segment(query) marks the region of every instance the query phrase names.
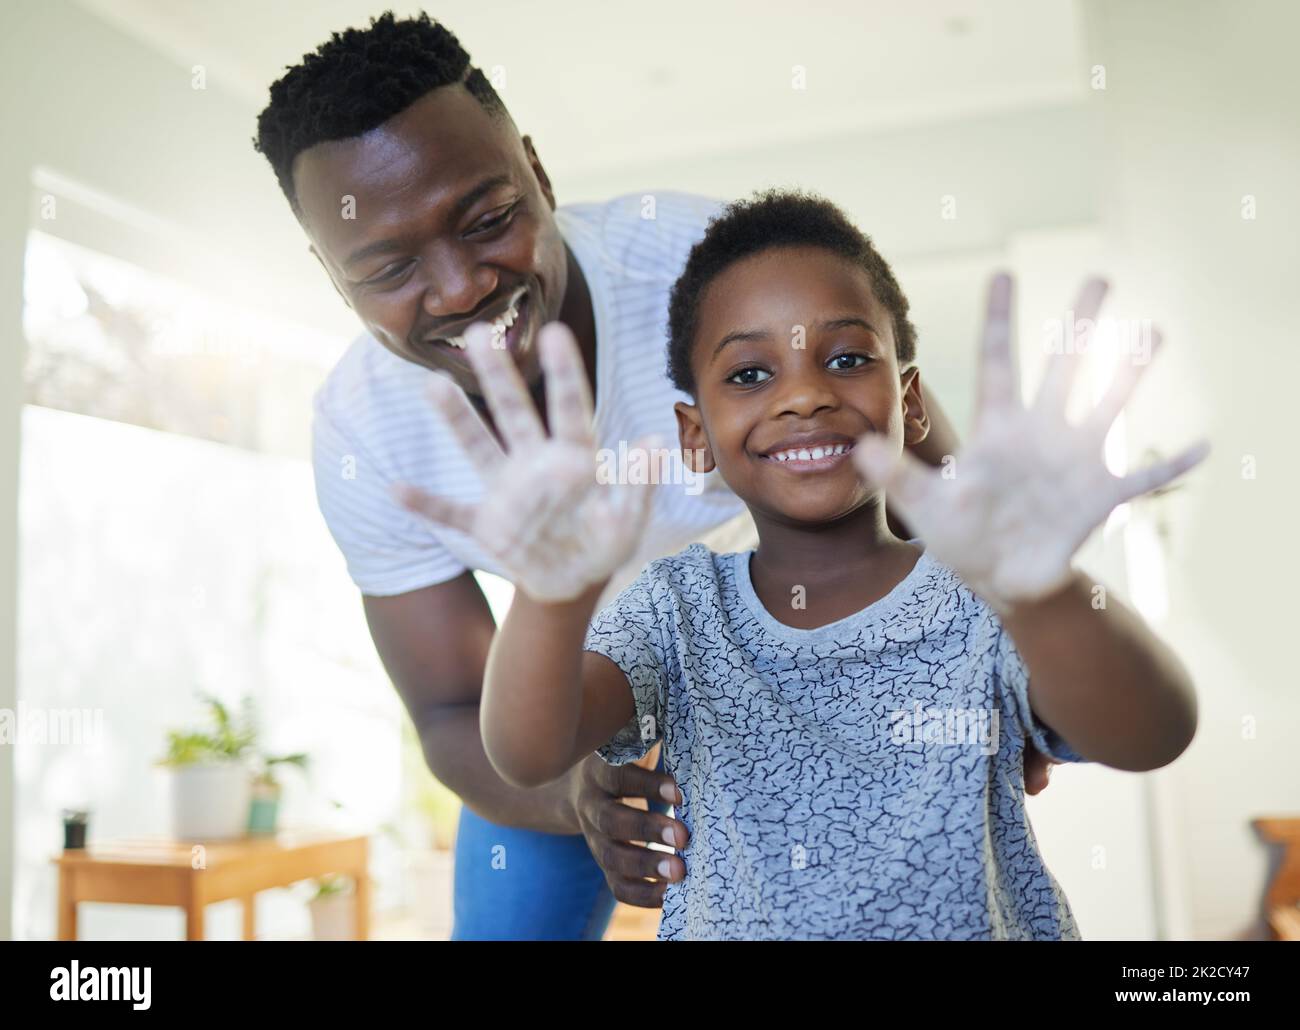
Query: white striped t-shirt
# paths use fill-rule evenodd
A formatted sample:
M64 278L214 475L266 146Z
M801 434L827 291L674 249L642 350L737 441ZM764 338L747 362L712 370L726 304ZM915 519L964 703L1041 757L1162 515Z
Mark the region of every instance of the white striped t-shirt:
M404 593L449 580L469 569L505 574L465 533L432 524L403 510L392 497L390 485L400 480L460 501L478 502L484 494L479 474L424 393L431 371L397 357L367 333L353 342L314 396L313 459L318 503L355 584L367 595L384 596ZM668 292L719 202L685 193L631 194L606 203L569 205L555 211L560 230L587 279L594 311L597 343L594 433L599 447L616 448L655 431L673 448L678 439L673 402L691 399L671 386L666 373ZM652 559L670 554L744 512L744 507L714 470L689 488L681 483L657 484L650 522L638 554L613 577L600 603L615 595Z

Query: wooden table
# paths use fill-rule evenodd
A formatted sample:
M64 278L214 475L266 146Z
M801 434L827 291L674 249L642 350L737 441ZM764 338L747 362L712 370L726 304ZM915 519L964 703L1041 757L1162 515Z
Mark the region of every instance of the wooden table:
M330 874L350 875L355 885L355 930L357 939L368 939L370 902L367 837L307 831L285 831L278 834L207 843L179 841L164 837L92 842L83 850L66 850L53 860L59 869L58 940L76 940L78 902L93 902L177 906L186 912L186 940L203 940L205 907L212 902L238 898L243 904L243 939L255 940L254 896L260 891Z
M1287 817L1253 819L1252 824L1264 840L1285 846L1282 859L1265 896L1265 912L1275 940L1300 941L1300 877L1300 818Z

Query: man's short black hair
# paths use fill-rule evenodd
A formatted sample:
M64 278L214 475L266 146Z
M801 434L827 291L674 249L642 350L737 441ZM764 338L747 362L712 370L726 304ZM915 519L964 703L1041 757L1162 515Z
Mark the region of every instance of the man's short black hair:
M300 153L318 143L354 137L374 129L434 89L460 83L492 114L508 118L506 107L487 78L470 64L470 57L450 31L421 12L417 17L396 19L391 11L371 20L370 28L337 32L271 86L269 105L260 113L254 147L268 159L292 208L299 210L293 179L293 162Z
M823 248L862 266L870 278L874 296L891 314L898 361L902 366L915 360L916 330L908 318L909 304L887 262L878 254L869 237L860 231L836 205L816 195L793 190L769 190L728 206L710 222L702 239L691 250L684 270L672 288L669 305L668 376L676 388L694 396L695 382L689 361L698 322L698 306L706 287L724 270L741 259L775 248L809 246Z

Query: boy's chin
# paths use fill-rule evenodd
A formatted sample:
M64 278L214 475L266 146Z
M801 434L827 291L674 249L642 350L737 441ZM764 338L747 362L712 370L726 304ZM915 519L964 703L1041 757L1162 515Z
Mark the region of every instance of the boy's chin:
M849 492L827 491L819 496L819 492L805 491L799 496L784 495L764 498L758 505L784 522L802 525L810 529L839 521L857 512L868 500L859 488Z

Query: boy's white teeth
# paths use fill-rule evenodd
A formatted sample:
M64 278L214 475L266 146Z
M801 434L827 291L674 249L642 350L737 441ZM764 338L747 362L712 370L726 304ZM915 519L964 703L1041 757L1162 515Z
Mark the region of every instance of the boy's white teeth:
M771 457L779 461L802 460L819 460L824 457L838 455L848 450L850 445L839 443L834 445L817 446L810 449L806 448L793 449L788 451L774 452Z

